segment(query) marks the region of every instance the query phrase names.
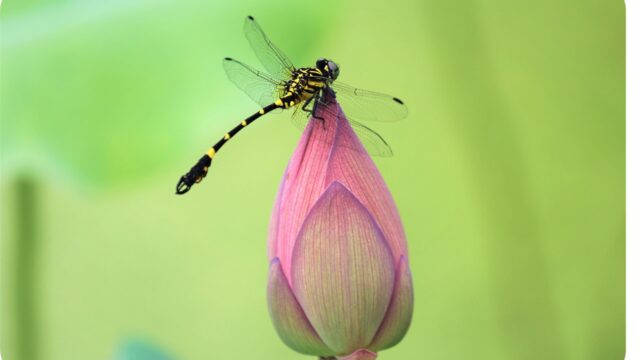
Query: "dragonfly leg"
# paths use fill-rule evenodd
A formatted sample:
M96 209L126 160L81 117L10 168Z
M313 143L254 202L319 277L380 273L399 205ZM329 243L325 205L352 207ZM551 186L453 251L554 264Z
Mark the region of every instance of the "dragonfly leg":
M309 109L308 107L312 100L313 102L314 98L313 97L307 100L306 100L301 109L306 112L309 113L313 113L313 109Z
M325 124L326 125L324 117L317 115L318 104L322 103L323 94L322 96L322 94L315 96L315 102L313 103L313 107L311 111L311 114L312 112L314 118L320 120L322 123L324 131L326 128Z
M322 117L317 115L317 111L318 105L319 104L321 100L319 99L322 97L318 97L314 103L311 112L315 118L323 121L326 120Z

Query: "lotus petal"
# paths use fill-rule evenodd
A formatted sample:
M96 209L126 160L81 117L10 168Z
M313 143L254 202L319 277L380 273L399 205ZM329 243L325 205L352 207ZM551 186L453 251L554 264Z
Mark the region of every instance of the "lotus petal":
M395 202L383 178L372 159L364 149L358 137L354 132L338 104L334 102L329 107L336 106L332 111L337 112L342 116L336 120L337 128L332 151L327 162L325 181L326 186L335 181L342 183L358 198L375 219L390 246L395 262L407 252L406 236ZM320 116L329 116L320 111Z
M378 351L392 347L402 340L408 329L411 321L413 306L413 293L411 275L405 256L402 256L397 266L395 284L393 295L388 309L384 319L373 341L367 348L371 350Z
M287 280L285 277L278 259L275 259L271 262L268 286L268 305L270 314L274 325L278 334L284 343L294 350L304 354L315 355L329 355L333 352L325 345L311 325L299 304L295 298Z
M300 231L292 258L291 281L293 290L304 312L322 340L338 355L350 354L370 343L383 319L389 304L394 286L395 268L391 252L383 233L371 215L360 201L341 183L333 182L312 209Z

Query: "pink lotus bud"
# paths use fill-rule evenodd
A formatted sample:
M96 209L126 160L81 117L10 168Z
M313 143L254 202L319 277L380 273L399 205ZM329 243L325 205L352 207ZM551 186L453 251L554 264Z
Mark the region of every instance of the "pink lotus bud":
M285 172L272 214L268 246L270 265L268 296L270 314L279 336L291 348L301 353L327 358L350 359L374 359L378 351L394 346L403 338L410 324L413 305L413 295L405 235L396 206L380 174L336 102L331 99L326 108L318 107L319 114L324 120L311 118ZM341 115L338 119L327 112L327 108Z

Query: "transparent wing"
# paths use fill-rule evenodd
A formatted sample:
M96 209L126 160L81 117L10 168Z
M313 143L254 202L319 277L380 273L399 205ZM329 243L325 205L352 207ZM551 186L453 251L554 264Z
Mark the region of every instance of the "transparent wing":
M352 119L348 119L348 121L369 154L373 156L388 157L393 156L393 151L389 145L380 134L366 126ZM303 130L308 123L310 114L302 110L302 107L297 107L295 111L292 115L292 121L295 126ZM338 118L339 114L327 107L321 110L325 114ZM352 147L351 144L338 144L338 146L347 146L356 151L361 149ZM317 96L307 107L312 110L314 101L320 101ZM322 102L317 106L324 106ZM312 120L315 121L323 121L321 120Z
M259 105L263 107L273 103L279 90L280 82L269 75L253 68L241 62L231 58L224 58L223 63L223 67L230 81L243 91L254 101Z
M337 95L339 103L350 120L354 119L366 121L389 122L397 121L406 118L408 113L407 107L400 99L384 94L352 87L343 83L337 82L333 82L331 87Z
M349 122L352 126L353 129L358 136L369 153L371 155L383 157L389 157L393 156L393 151L389 145L380 134L364 125L354 120L349 120Z
M295 127L299 128L300 130L304 130L309 120L310 113L304 111L301 106L297 106L294 110L291 117L291 121ZM312 104L309 105L312 106Z
M257 57L267 71L278 80L285 80L289 78L291 73L295 69L292 63L276 45L272 43L252 16L248 16L245 21L244 28L245 35Z

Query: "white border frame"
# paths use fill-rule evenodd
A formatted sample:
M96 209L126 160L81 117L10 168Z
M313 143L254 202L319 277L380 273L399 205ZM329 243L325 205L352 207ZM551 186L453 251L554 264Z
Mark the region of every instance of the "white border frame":
M640 246L638 242L640 238L639 217L640 194L638 190L640 183L640 156L638 156L640 145L632 140L640 138L640 129L638 125L640 121L640 71L638 67L640 61L640 0L626 0L626 7L626 82L627 86L626 101L627 110L626 117L626 211L626 331L626 351L625 360L640 360L640 342L631 339L640 339L640 283L638 275L640 271L640 262L634 262L633 258L638 259L640 254Z
M638 68L640 55L640 0L626 0L626 28L627 60L626 64L627 84L626 144L627 148L626 157L626 199L627 203L626 222L626 243L627 247L626 258L627 271L626 276L626 319L627 323L626 336L626 360L640 360L640 308L640 283L638 275L640 271L640 265L637 261L640 250L638 240L640 240L639 217L640 192L638 191L640 183L640 158L638 154L639 125L640 115L640 72Z

